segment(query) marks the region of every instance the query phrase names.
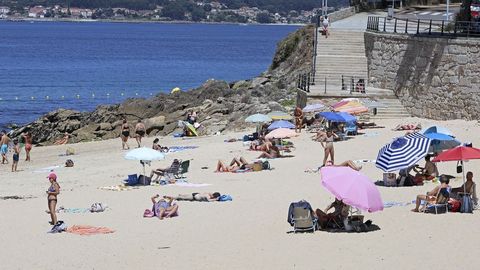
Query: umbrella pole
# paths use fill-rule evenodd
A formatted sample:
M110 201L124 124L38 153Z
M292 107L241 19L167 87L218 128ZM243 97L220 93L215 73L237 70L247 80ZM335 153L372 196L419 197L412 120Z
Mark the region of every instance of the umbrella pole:
M463 181L464 193L466 193L465 177L465 171L464 164L463 160L461 161L462 165L462 169L463 179L462 177Z

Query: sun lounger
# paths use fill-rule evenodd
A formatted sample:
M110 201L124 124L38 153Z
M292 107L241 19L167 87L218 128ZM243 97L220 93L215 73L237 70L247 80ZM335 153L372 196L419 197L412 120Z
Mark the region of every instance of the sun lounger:
M438 214L438 208L445 208L445 213L448 213L448 207L449 193L447 189L446 188L442 188L439 193L434 203L432 203L426 202L426 204L424 208L424 213L428 213L432 212L433 213Z
M179 178L185 178L184 175L186 172L187 174L190 164L190 160L185 160L187 161L182 161L178 170L175 174L174 172L174 177L178 179Z

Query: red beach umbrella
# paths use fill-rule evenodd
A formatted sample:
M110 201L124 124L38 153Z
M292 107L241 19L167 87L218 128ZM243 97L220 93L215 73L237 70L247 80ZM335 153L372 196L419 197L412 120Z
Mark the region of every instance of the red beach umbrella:
M461 161L462 165L463 180L464 186L464 190L465 188L465 173L463 160L464 161L475 159L480 159L480 149L471 147L459 146L452 149L443 152L433 159L432 162L453 161ZM463 191L466 193L466 190Z

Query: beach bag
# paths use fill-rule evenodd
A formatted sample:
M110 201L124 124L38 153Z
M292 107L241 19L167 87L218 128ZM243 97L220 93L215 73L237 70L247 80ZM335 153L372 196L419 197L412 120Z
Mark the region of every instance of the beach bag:
M154 216L154 212L153 211L149 209L145 209L143 216L145 218L150 218Z
M262 164L262 169L265 170L269 170L271 169L270 164L268 161L263 161Z
M101 212L105 211L106 207L106 206L101 203L96 203L92 204L92 205L90 209L90 212Z
M218 201L224 202L227 201L231 201L234 199L229 195L223 194L225 195L221 195L218 199Z
M65 164L65 167L74 167L74 163L73 160L69 159L68 159Z
M459 212L461 205L460 201L454 199L450 199L448 202L449 206L449 211L452 212Z
M458 173L462 173L463 170L462 165L460 161L457 162L456 172Z
M58 221L52 228L49 232L50 233L60 233L66 230L67 228L66 224L62 221Z
M464 195L462 198L461 206L460 211L462 213L473 213L473 203L471 197L468 195Z
M138 179L140 185L150 185L151 183L151 178L143 175L140 175Z

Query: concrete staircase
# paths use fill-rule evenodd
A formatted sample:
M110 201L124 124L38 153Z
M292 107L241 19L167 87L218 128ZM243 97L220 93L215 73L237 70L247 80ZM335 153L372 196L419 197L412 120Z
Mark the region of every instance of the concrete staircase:
M328 38L326 38L319 33L318 37L316 63L316 68L315 81L319 84L327 79L327 86L337 86L337 90L341 90L342 80L341 81L342 76L353 76L365 79L367 78L367 59L365 55L364 38L363 32L355 31L348 31L334 30Z
M375 88L368 86L368 72L364 41L364 32L352 30L332 29L331 34L327 39L318 32L318 37L316 61L315 85L310 86L309 99L336 98L344 98L348 97L367 98L375 100L386 106L377 108L377 114L369 117L373 119L401 118L410 116L393 92L391 90ZM354 76L356 81L361 78L367 83L365 94L354 92L350 93L349 89L342 90L342 76Z

